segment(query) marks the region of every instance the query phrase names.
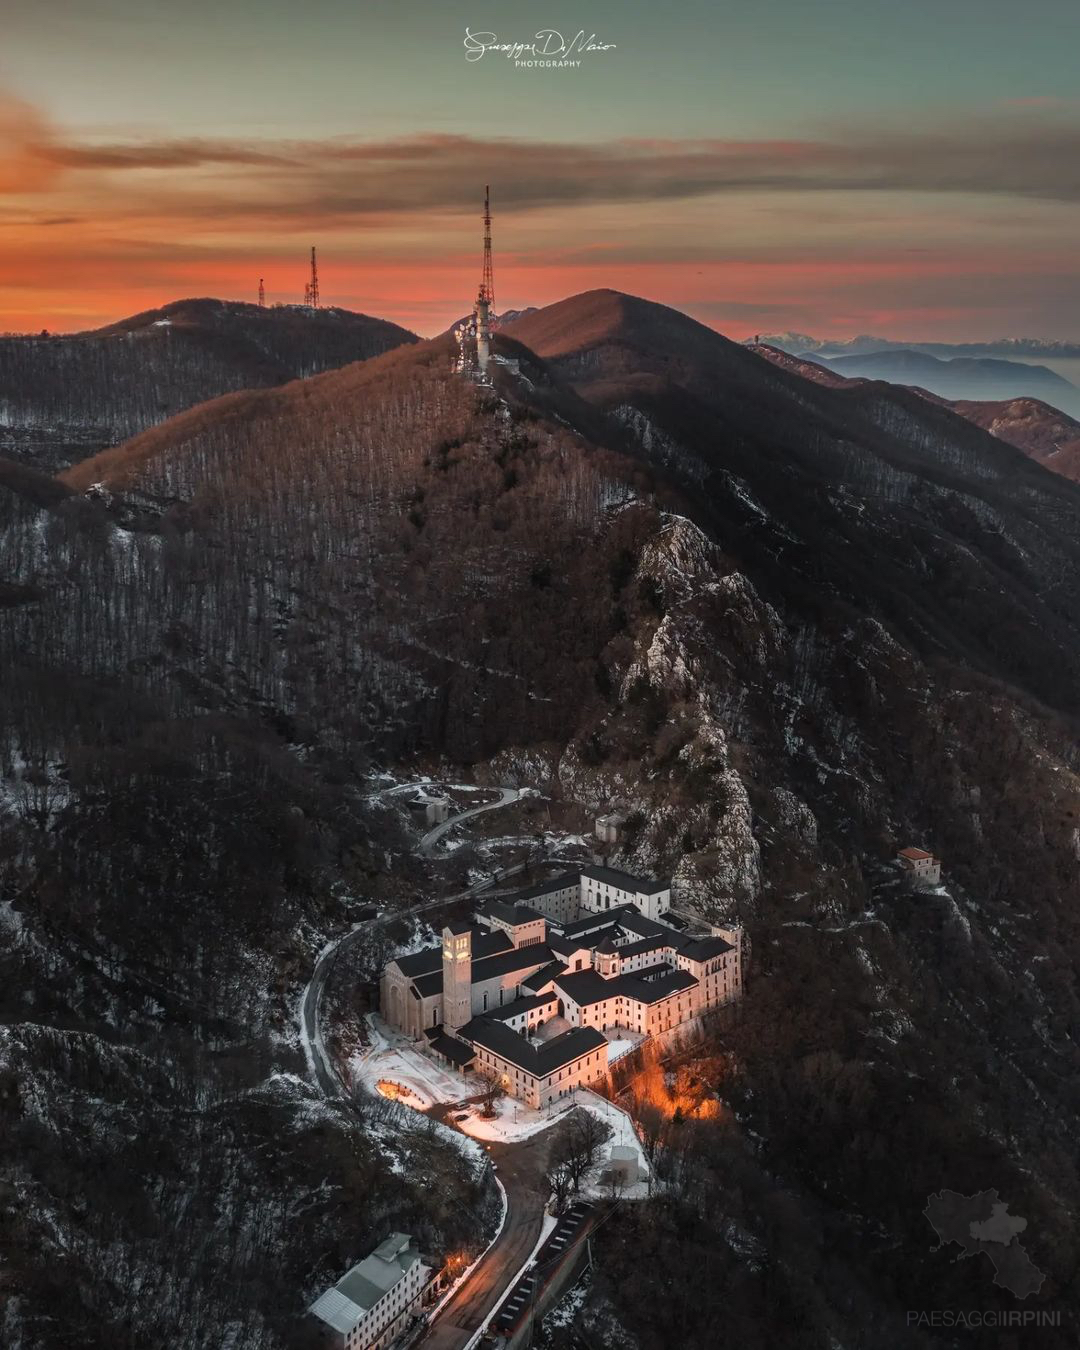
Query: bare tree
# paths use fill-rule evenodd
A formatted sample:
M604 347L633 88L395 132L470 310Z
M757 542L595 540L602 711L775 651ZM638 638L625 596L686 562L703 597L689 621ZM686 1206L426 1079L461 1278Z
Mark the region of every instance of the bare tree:
M567 1120L567 1127L553 1154L553 1166L560 1165L567 1170L571 1191L576 1194L588 1182L603 1160L606 1145L613 1135L613 1130L609 1123L587 1110L578 1108Z
M645 1155L651 1167L655 1165L665 1130L666 1118L662 1110L650 1101L646 1100L639 1102L635 1111L635 1116L640 1132Z
M549 1187L553 1208L556 1214L560 1213L565 1209L572 1190L571 1176L569 1170L564 1162L559 1162L553 1159L549 1164L546 1174L546 1179Z
M505 1093L505 1087L501 1076L495 1071L480 1073L479 1078L483 1086L479 1095L479 1099L482 1105L481 1114L483 1118L490 1119L496 1115L496 1103Z

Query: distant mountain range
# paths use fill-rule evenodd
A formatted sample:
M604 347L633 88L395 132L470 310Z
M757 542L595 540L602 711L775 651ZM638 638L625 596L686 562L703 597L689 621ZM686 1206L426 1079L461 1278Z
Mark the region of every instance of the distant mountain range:
M1080 422L1040 399L1023 397L997 401L973 400L948 400L912 384L914 391L957 412L969 421L1019 449L1051 470L1075 481L1080 481ZM840 362L823 363L792 355L778 348L761 343L749 348L778 366L813 382L835 388L852 387L864 383L864 379L836 373Z
M981 353L988 348L1005 347L1005 343L950 347L944 344L905 345L869 337L859 337L844 343L823 342L798 334L786 334L747 345L773 349L824 364L848 377L884 381L920 388L950 401L971 400L1007 401L1017 398L1042 399L1070 417L1080 417L1080 388L1056 371L1030 360L1010 360ZM1028 339L1014 341L1008 349L1013 355L1031 358L1036 354L1067 363L1080 357L1080 348L1069 344L1040 344Z
M903 341L868 335L861 335L845 340L820 339L804 334L787 332L782 334L758 335L753 342L774 347L793 354L804 353L827 357L865 354L893 350L915 351L945 357L959 356L988 357L1039 357L1073 359L1080 358L1080 343L1029 338L1003 338L985 342L954 343Z

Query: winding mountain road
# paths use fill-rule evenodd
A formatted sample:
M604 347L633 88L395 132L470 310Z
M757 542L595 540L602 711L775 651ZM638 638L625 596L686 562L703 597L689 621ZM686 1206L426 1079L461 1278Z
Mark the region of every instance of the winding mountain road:
M368 924L361 923L326 947L319 956L300 1003L300 1032L310 1072L326 1097L340 1099L346 1097L346 1088L323 1042L319 1020L322 999L327 979L335 959L342 950L366 931Z
M422 837L418 849L423 857L430 857L434 846L451 830L464 821L483 813L503 807L519 800L523 794L517 789L504 787L499 789L500 799L470 808L451 816L448 820L437 825Z
M557 1135L564 1126L562 1121L518 1144L490 1144L490 1153L507 1199L506 1217L498 1236L470 1274L437 1315L418 1343L432 1350L463 1350L473 1342L477 1331L521 1271L540 1239L545 1205L550 1192L545 1177L547 1162Z
M496 1164L507 1201L506 1215L498 1234L467 1279L443 1307L419 1340L431 1350L464 1350L473 1343L475 1333L515 1279L539 1239L548 1192L545 1176L547 1159L561 1124L516 1145L490 1144L491 1160ZM350 1093L323 1041L320 1022L321 1006L327 980L336 958L380 919L360 923L321 950L301 1000L299 1017L301 1037L312 1077L327 1098L346 1102ZM422 856L429 859L440 840L462 821L517 802L523 794L516 788L500 787L498 799L461 811L427 832L417 846ZM385 917L394 918L423 913L492 887L496 881L523 869L516 865L451 896L425 901Z
M311 1074L326 1097L341 1099L348 1095L346 1086L326 1049L321 1033L320 1020L321 1004L328 976L337 957L369 929L369 925L383 920L376 918L358 924L322 950L301 1000L299 1020L301 1037ZM524 795L516 788L500 787L498 799L458 812L430 830L419 840L418 851L426 858L430 858L435 845L451 830L463 821L518 801ZM385 918L400 918L424 913L490 888L500 878L511 874L521 868L508 868L453 895L420 902L403 910L395 911ZM383 790L382 796L402 791L414 786L429 787L430 781L418 784L405 784Z

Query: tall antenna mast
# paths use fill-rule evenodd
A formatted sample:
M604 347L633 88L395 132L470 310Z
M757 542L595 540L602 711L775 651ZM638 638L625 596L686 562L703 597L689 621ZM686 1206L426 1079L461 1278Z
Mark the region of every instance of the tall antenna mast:
M490 199L490 187L485 185L483 257L483 267L479 298L487 302L489 317L489 328L496 325L492 254Z
M264 279L260 277L258 289L258 303L259 307L265 307L265 292Z
M305 305L311 308L319 308L319 288L316 257L316 248L312 245L311 254L311 278L305 289Z

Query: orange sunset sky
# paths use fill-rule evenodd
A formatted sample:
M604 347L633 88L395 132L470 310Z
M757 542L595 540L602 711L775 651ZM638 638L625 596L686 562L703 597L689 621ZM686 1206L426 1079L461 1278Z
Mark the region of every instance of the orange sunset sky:
M482 185L492 183L498 308L539 305L594 286L612 286L672 304L735 336L792 329L837 338L863 332L925 339L988 339L1007 334L1080 340L1077 231L1080 149L1073 55L1079 34L1073 5L1034 0L1019 19L995 0L890 5L774 0L753 14L695 1L661 14L638 0L593 6L586 25L613 46L570 70L522 70L497 52L466 62L465 29L518 41L537 32L535 5L315 0L302 11L280 3L170 6L121 0L8 0L0 62L0 329L72 331L190 295L254 299L262 275L270 301L300 301L310 245L318 245L323 301L390 318L426 335L440 330L467 308L478 279ZM570 36L582 26L576 7L561 0L544 20Z

